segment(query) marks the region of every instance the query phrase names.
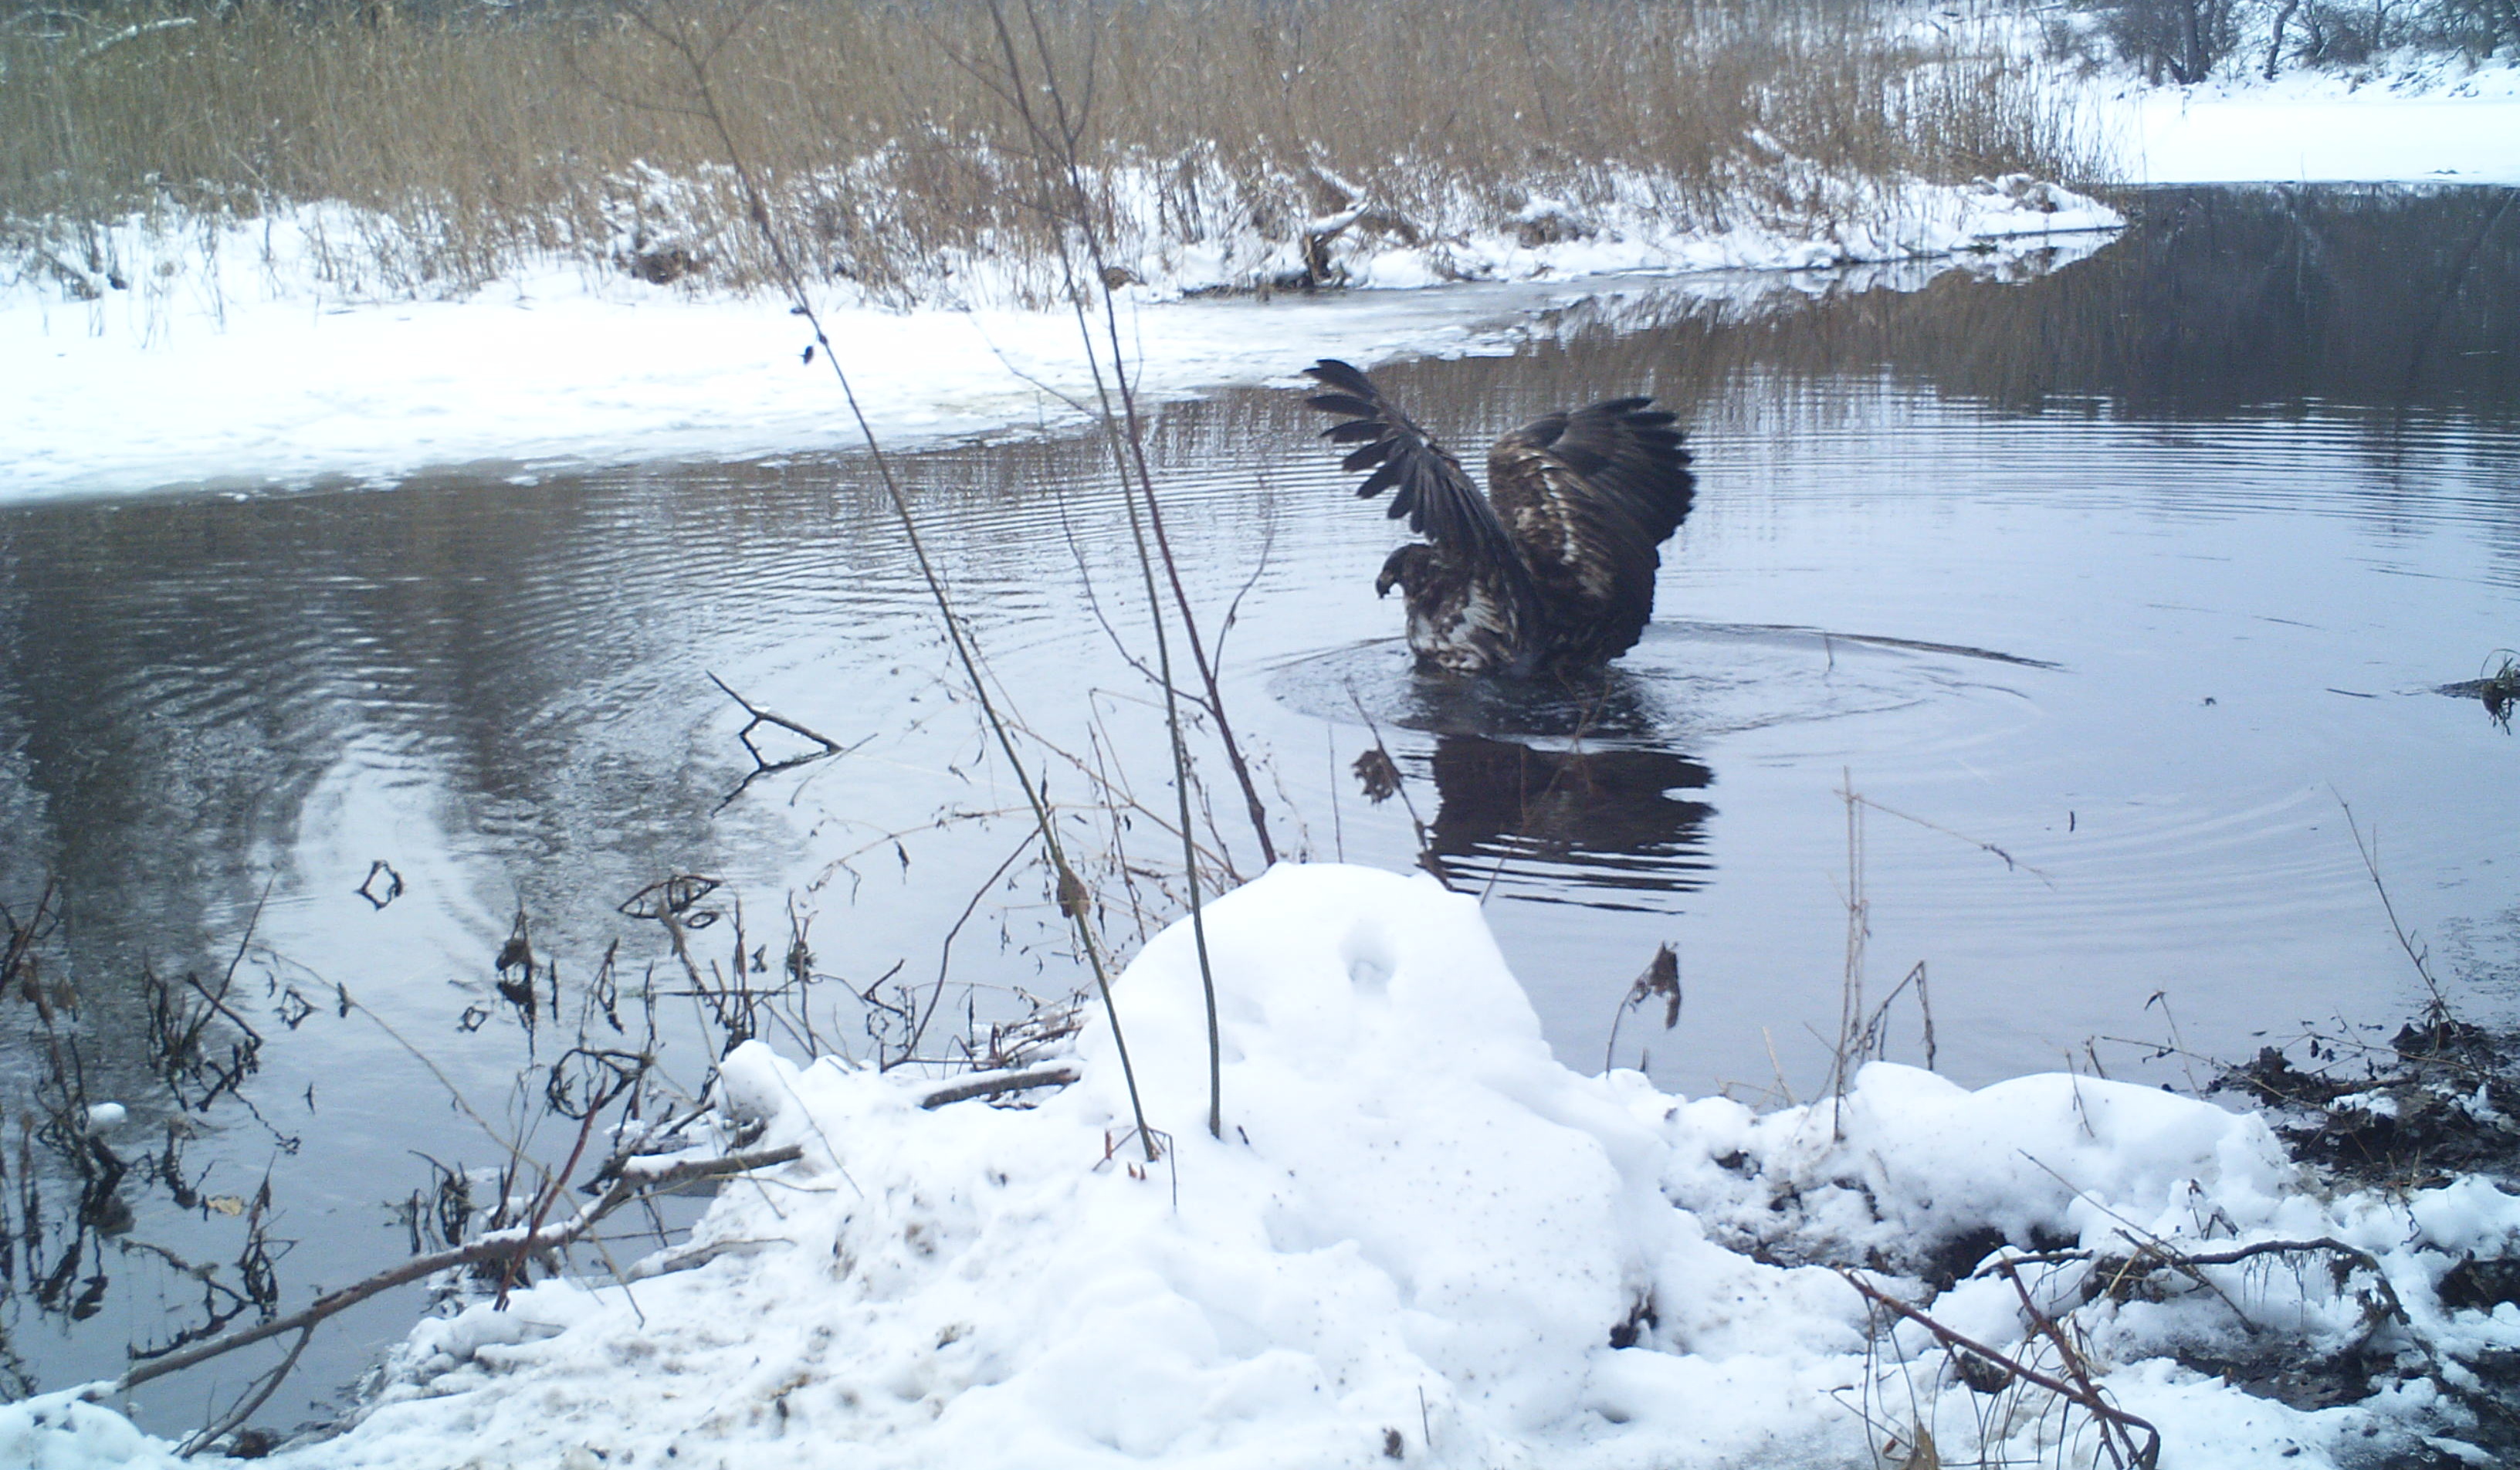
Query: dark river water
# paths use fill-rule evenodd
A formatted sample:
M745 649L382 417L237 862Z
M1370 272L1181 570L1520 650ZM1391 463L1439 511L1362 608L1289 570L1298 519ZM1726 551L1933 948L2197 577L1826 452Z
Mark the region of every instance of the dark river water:
M1613 283L1522 319L1511 353L1399 362L1376 376L1458 449L1561 405L1650 391L1692 425L1699 508L1665 555L1656 623L1603 690L1580 696L1420 684L1371 583L1396 530L1347 493L1297 393L1241 390L1165 409L1149 438L1184 578L1223 646L1223 689L1283 851L1403 869L1423 860L1474 894L1567 1063L1598 1070L1619 1002L1659 943L1678 949L1686 1007L1628 1016L1617 1054L1671 1089L1807 1097L1825 1081L1848 968L1849 898L1866 903L1868 999L1924 965L1938 1067L1965 1084L2063 1066L2183 1083L2182 1057L2403 1019L2425 996L2348 822L2451 1002L2506 1017L2520 987L2520 746L2476 698L2441 693L2520 643L2520 221L2511 193L2265 189L2137 195L2132 229L2086 259L2010 282L1949 274L1911 290L1819 277ZM371 1272L413 1246L398 1205L443 1165L497 1165L502 1132L556 1160L574 1136L518 1084L564 1048L609 949L611 995L682 985L657 928L617 906L676 873L718 878L699 964L757 950L771 978L802 930L818 1035L870 1055L899 1031L851 993L906 983L982 1018L1080 983L1021 821L868 465L848 456L509 478L433 475L386 491L0 507L0 898L22 925L58 883L34 990L6 1000L0 1325L19 1388L97 1378L231 1304L182 1268L217 1262L223 1283L257 1225L284 1305ZM901 462L929 540L1096 883L1116 947L1173 913L1170 772L1148 680L1146 600L1102 449L1082 438L933 451ZM332 1326L261 1421L313 1419L418 1310L409 1292ZM849 749L744 784L743 715L708 676ZM521 915L571 1019L529 1033L494 963ZM238 1359L153 1388L146 1417L170 1431L211 1415L260 1365ZM1246 877L1260 862L1230 779L1202 737L1210 846ZM57 1121L70 1089L128 1112L94 1137L129 1170L100 1191L94 1152ZM696 1087L711 1058L669 994L663 1067ZM1403 797L1371 804L1350 768L1379 740L1399 766ZM221 997L189 1072L163 1059L204 991ZM1912 990L1890 1012L1888 1054L1925 1059Z

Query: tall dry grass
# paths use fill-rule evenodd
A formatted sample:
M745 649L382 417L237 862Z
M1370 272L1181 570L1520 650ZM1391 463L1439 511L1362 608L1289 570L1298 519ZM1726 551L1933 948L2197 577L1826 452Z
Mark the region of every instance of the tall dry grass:
M760 282L768 267L681 64L643 17L708 35L715 99L801 255L883 300L933 295L965 261L1048 257L1056 228L1038 202L982 0L597 0L529 11L464 10L426 18L382 0L320 11L247 1L221 10L116 7L69 26L27 10L0 32L0 227L76 256L87 227L149 210L238 215L338 201L345 237L320 241L324 267L389 290L474 285L533 254L553 252L670 276L693 267L728 285ZM1596 205L1645 188L1656 212L1712 227L1817 207L1814 179L2077 171L2069 123L2002 56L1938 37L1865 0L1046 0L1043 46L1085 110L1081 145L1122 245L1192 244L1239 230L1277 241L1355 195L1434 234L1498 226L1537 194Z

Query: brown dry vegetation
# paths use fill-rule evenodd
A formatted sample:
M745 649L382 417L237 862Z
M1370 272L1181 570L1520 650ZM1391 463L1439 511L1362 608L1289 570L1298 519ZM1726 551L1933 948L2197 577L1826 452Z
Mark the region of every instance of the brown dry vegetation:
M245 2L218 10L115 8L74 22L25 10L0 30L0 227L56 254L87 251L93 225L155 210L161 218L243 217L320 200L356 206L321 250L330 271L374 289L465 289L537 252L742 285L765 274L692 76L665 37L725 38L706 68L714 100L804 257L888 300L932 295L962 257L1047 258L1055 248L1006 93L989 0L597 0L527 12L466 11L426 18L382 0L332 10ZM1346 203L1331 176L1433 235L1500 224L1536 191L1591 206L1644 178L1651 207L1687 223L1795 222L1831 209L1822 182L1911 175L1945 181L2016 169L2070 176L2081 166L2066 120L1998 56L1936 39L1930 47L1862 0L1036 0L1045 42L1070 104L1083 104L1082 143L1121 244L1159 248L1249 227L1282 241L1308 215ZM1755 129L1783 145L1792 162L1749 139Z

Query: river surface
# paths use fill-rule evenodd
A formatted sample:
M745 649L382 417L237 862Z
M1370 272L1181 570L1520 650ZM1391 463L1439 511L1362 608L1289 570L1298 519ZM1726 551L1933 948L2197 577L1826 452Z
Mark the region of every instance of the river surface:
M1565 1062L1598 1071L1628 989L1662 942L1678 950L1685 1004L1670 1030L1661 1000L1619 1020L1615 1058L1676 1091L1806 1099L1825 1084L1850 974L1850 903L1868 918L1855 960L1868 1007L1919 973L1887 1010L1882 1049L1971 1084L2060 1066L2183 1084L2213 1056L2404 1019L2427 995L2382 897L2450 1002L2507 1018L2520 983L2520 744L2454 686L2520 643L2520 218L2510 192L2265 189L2136 195L2133 228L2087 258L2024 278L1624 280L1483 326L1477 351L1393 364L1376 378L1468 460L1495 434L1558 406L1650 391L1691 425L1699 503L1665 557L1654 627L1598 690L1472 690L1418 681L1372 581L1397 531L1352 496L1296 392L1238 391L1164 409L1148 437L1173 543L1283 854L1439 870L1483 910ZM235 499L180 495L0 509L0 901L23 923L52 878L62 921L36 946L54 1027L10 999L4 1328L24 1387L102 1377L219 1306L181 1266L232 1262L256 1225L286 1305L397 1260L417 1236L396 1208L444 1165L497 1165L504 1132L556 1160L575 1132L540 1107L540 1074L610 999L664 996L665 1070L696 1087L709 1059L659 928L619 906L675 874L718 879L687 937L698 963L776 981L802 933L816 1040L889 1056L904 1027L852 995L921 996L949 1017L982 1020L1081 983L1044 875L869 463L847 456L530 476L437 474L385 490ZM1021 437L899 461L927 538L1125 951L1174 910L1180 860L1141 575L1102 444ZM257 1422L319 1419L419 1306L406 1292L332 1327ZM132 1169L102 1202L63 1163L61 1041L82 1099L127 1109L96 1136ZM747 781L743 712L710 678L847 749ZM1203 841L1245 877L1261 864L1231 778L1202 733ZM201 1423L260 1366L237 1359L143 1396L159 1428ZM208 992L211 1067L169 1073L164 1029ZM534 1032L497 961L522 915L547 1007ZM1397 762L1400 795L1370 802L1353 767L1377 746Z

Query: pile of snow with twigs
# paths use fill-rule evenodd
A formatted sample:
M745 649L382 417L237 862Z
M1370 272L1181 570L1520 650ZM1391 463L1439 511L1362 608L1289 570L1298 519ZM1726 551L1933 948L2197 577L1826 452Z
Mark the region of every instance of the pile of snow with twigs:
M2482 1183L2325 1200L2307 1189L2260 1118L2131 1085L2068 1076L2028 1077L1970 1092L1918 1069L1869 1065L1843 1099L1761 1115L1728 1099L1664 1096L1635 1072L1584 1077L1556 1063L1472 903L1421 878L1326 865L1281 868L1209 908L1226 1129L1208 1136L1207 1022L1189 926L1151 943L1115 988L1139 1085L1164 1155L1144 1163L1114 1038L1099 1025L1080 1042L1081 1083L1027 1109L965 1102L925 1111L901 1082L829 1058L799 1067L751 1043L726 1062L723 1106L800 1161L728 1185L664 1269L557 1280L420 1325L390 1364L389 1386L350 1432L279 1458L322 1467L597 1466L1670 1466L1865 1464L1909 1457L1925 1431L1946 1462L2099 1464L2136 1418L2158 1430L2164 1468L2346 1464L2461 1431L2467 1365L2520 1348L2520 1308L2448 1310L2433 1285L2465 1257L2516 1253L2520 1201ZM100 1411L67 1423L54 1405L0 1410L0 1443L42 1464L148 1463L163 1455ZM2253 1357L2356 1365L2348 1402L2302 1408L2229 1385ZM2021 1367L2091 1387L2112 1422L2011 1372ZM1931 1314L1904 1323L1855 1283Z

